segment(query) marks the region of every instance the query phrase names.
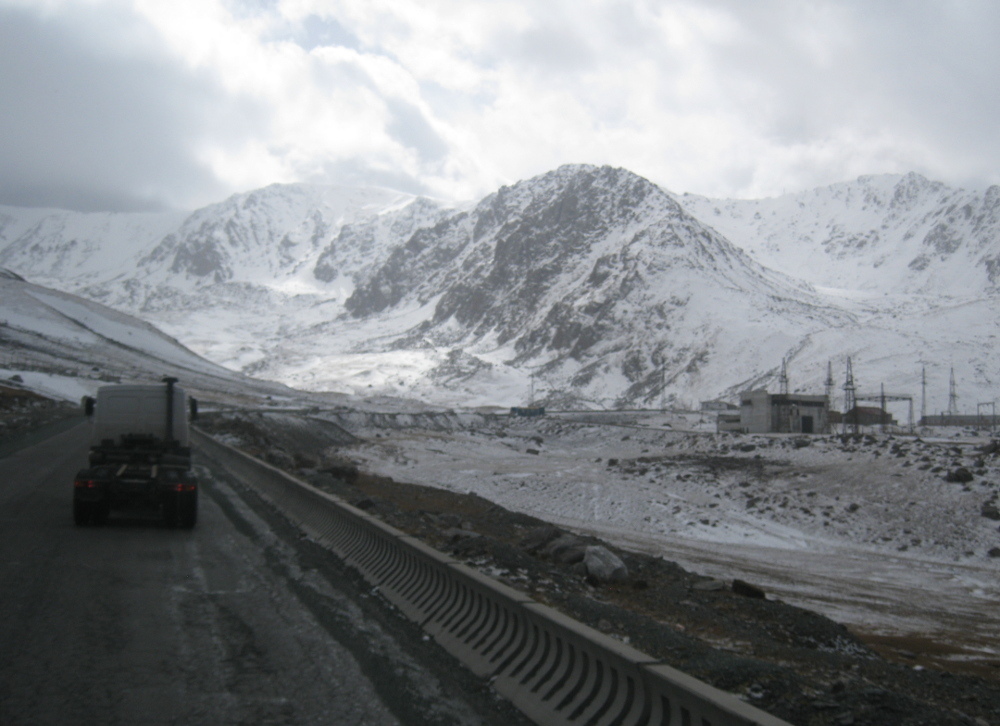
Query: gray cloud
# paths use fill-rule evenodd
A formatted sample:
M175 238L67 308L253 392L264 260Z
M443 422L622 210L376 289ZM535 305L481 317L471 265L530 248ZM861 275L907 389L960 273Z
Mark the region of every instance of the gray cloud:
M427 187L414 177L399 170L378 165L369 160L361 158L354 158L327 162L306 180L316 183L328 183L332 181L347 186L374 186L417 195L430 193Z
M143 44L142 50L126 51L113 37L118 33L137 39L150 35L132 17L111 13L100 13L101 28L93 28L93 21L73 13L45 20L30 11L0 9L0 91L5 111L0 117L0 203L34 206L53 206L82 210L142 210L162 208L191 196L225 192L196 160L196 146L206 127L210 108L217 112L217 90L210 79L189 74L157 52L155 45ZM238 113L232 115L233 133L239 133Z
M432 162L444 160L449 151L449 147L433 128L420 110L410 103L397 99L388 99L386 103L392 119L387 129L390 135L406 146L417 151L423 161Z
M694 1L618 0L593 8L565 0L523 3L509 24L490 17L485 4L467 16L434 9L414 22L415 1L402 12L346 0L319 14L290 15L274 0L221 0L233 17L212 53L197 43L220 28L182 28L151 7L120 3L62 3L49 13L9 7L9 0L0 0L0 203L89 209L138 210L207 203L247 186L299 179L303 181L386 185L410 191L467 196L572 161L626 166L676 190L725 195L769 194L839 181L859 173L918 171L941 181L977 186L1000 182L1000 145L993 123L1000 111L1000 90L994 80L1000 64L1000 5L985 2L941 3L936 0Z
M1000 109L1000 90L995 81L1000 62L1000 5L993 3L944 3L928 0L905 2L826 1L803 4L766 0L750 4L732 0L722 0L709 4L732 14L739 24L739 36L731 44L714 49L714 75L735 100L746 88L752 88L746 113L757 120L762 133L781 145L819 142L841 131L865 140L881 136L925 151L923 158L912 156L905 163L911 168L956 182L978 176L978 184L986 183L1000 165L1000 151L995 132L995 120Z

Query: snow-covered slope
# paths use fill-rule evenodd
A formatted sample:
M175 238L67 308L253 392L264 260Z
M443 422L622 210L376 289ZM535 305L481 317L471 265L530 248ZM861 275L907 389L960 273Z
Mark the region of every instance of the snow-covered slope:
M30 387L52 396L74 399L109 381L155 381L166 375L177 376L190 390L209 393L209 398L217 400L247 395L288 394L287 389L278 385L253 381L201 358L148 323L85 299L29 283L10 271L0 269L0 374L5 378L17 376Z
M76 289L90 281L129 277L135 274L142 254L179 225L186 216L182 213L142 214L136 213L108 213L86 214L61 210L7 207L0 206L0 267L18 271L22 276L61 288Z
M913 173L905 175L862 176L855 181L771 199L755 200L715 200L688 194L675 197L685 209L726 236L766 266L791 273L817 286L895 293L915 292L964 297L996 294L1000 287L1000 187L994 186L981 193L951 188Z

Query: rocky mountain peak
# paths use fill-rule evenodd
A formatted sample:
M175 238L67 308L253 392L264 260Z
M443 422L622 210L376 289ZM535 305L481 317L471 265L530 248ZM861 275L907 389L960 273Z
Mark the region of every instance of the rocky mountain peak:
M533 305L554 278L581 264L592 265L596 246L620 246L655 219L682 217L685 212L657 186L628 170L572 164L501 189L483 199L471 212L456 213L431 228L418 229L346 302L346 309L357 318L375 314L395 305L411 294L424 301L444 292L434 315L438 321L454 316L465 325L478 322L484 315L486 300L506 293L514 296L513 306Z
M947 190L943 184L931 181L916 172L909 172L901 177L894 188L891 206L896 209L910 210L933 197L938 197Z

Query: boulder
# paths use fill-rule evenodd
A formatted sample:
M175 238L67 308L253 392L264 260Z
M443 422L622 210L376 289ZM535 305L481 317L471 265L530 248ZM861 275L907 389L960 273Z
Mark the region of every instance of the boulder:
M995 501L986 501L981 507L981 515L986 518L993 520L1000 520L1000 508L999 510Z
M692 586L692 590L707 592L717 592L725 589L725 583L715 579L709 578L696 583Z
M966 483L973 480L973 474L966 468L960 466L948 472L945 477L945 482L958 483Z
M550 525L543 525L530 530L521 542L521 547L527 551L533 553L541 549L555 540L563 534L558 528Z
M459 541L477 538L481 536L480 534L471 530L459 528L450 528L443 531L442 535L451 542L454 543Z
M321 470L326 473L349 484L353 483L359 478L359 469L355 463L347 461L335 461L325 468Z
M766 599L766 594L763 589L739 579L734 579L732 586L732 592L737 595L754 599Z
M545 547L543 552L554 560L563 564L573 564L583 561L587 547L583 540L571 534L563 534Z
M295 468L295 463L293 457L284 450L276 448L272 448L265 452L263 457L266 462L277 468L285 470L291 470Z
M587 569L588 576L592 577L600 582L617 582L624 581L628 576L628 568L619 557L606 548L599 546L586 546L584 554L584 563Z

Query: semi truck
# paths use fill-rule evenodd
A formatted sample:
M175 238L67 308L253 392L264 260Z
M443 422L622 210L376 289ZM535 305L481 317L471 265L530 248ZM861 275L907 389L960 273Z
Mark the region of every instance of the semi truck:
M99 387L95 398L87 396L82 401L84 412L91 420L92 434L87 468L80 470L74 479L73 494L73 515L76 526L106 523L112 511L123 510L146 516L153 515L160 517L171 527L193 528L197 520L198 483L191 469L188 419L197 416L197 402L180 387L176 378L167 377L159 384L113 385Z

